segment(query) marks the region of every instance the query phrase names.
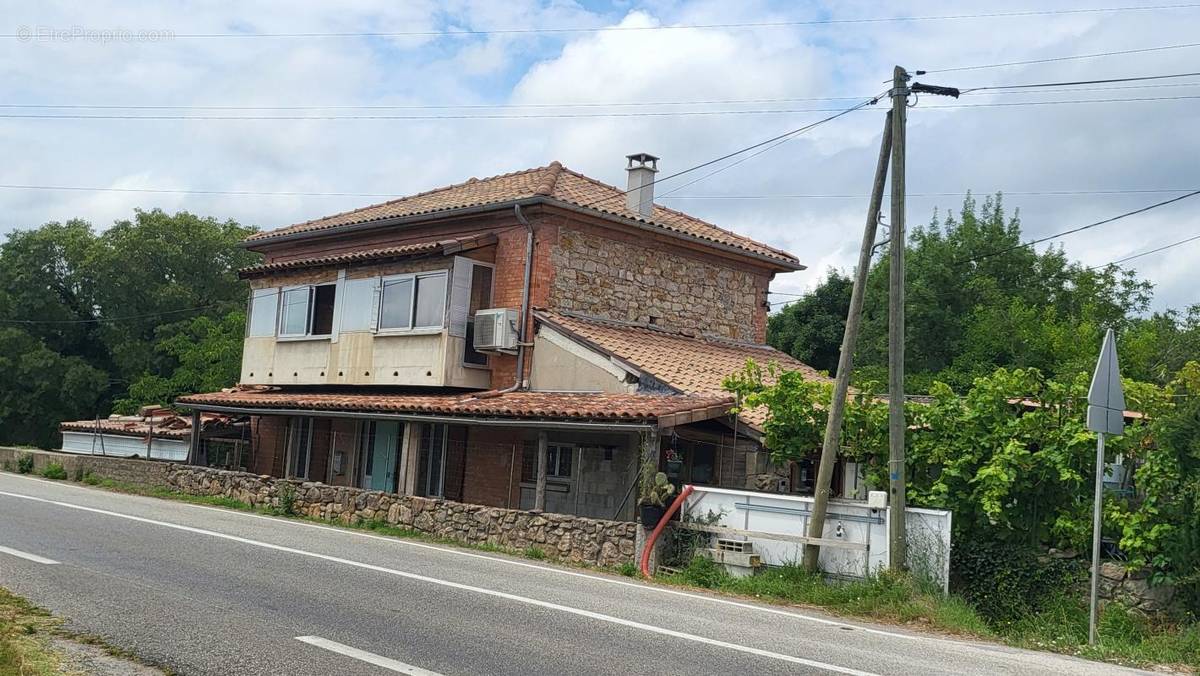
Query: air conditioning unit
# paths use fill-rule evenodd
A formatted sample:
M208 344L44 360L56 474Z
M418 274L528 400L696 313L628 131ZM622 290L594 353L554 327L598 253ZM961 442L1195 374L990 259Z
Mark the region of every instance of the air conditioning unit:
M518 344L518 334L519 314L516 309L504 308L477 310L474 321L473 348L481 352L499 352L512 353L516 352Z

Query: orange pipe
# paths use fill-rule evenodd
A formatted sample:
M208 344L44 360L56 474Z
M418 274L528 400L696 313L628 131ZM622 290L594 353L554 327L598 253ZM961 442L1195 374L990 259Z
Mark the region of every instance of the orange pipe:
M685 485L683 489L663 516L645 543L640 563L640 569L644 577L649 578L652 576L649 570L649 562L650 554L653 549L654 544L665 528L670 519L680 508L685 498L693 492L694 488L692 485Z

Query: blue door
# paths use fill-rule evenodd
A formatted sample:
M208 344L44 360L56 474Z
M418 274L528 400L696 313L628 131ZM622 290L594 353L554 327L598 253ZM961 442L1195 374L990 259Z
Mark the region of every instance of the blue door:
M401 423L393 421L377 421L372 423L373 431L373 439L367 457L364 486L370 489L391 492L397 492L397 478L398 457Z

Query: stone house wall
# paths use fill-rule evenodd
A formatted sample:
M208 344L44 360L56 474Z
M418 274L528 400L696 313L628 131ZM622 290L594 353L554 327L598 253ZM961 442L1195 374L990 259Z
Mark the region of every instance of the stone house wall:
M656 324L669 328L757 343L765 342L766 309L762 306L770 279L769 275L704 257L686 254L678 247L668 247L646 239L575 224L560 226L557 245L550 256L554 275L548 303L549 307L613 320Z
M1175 589L1167 585L1151 586L1150 581L1151 570L1145 569L1128 570L1123 564L1115 562L1103 562L1100 567L1100 597L1109 600L1118 601L1127 607L1149 614L1165 613L1172 610L1175 593Z

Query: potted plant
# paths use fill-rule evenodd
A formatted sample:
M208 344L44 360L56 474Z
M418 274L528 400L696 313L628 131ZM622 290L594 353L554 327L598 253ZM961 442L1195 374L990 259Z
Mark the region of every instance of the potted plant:
M641 513L641 520L643 527L650 529L655 528L665 513L667 501L674 492L675 488L669 481L667 475L662 472L656 472L654 466L648 463L643 471L639 501Z

